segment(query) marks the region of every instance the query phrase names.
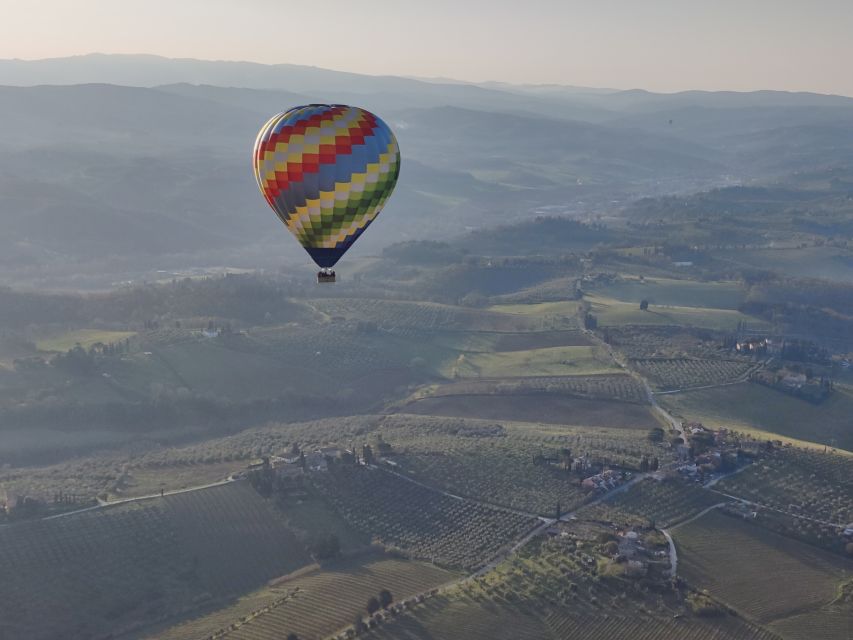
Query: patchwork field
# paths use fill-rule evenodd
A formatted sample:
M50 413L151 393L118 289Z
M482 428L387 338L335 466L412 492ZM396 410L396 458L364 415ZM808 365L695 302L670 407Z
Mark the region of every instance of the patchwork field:
M713 511L673 531L679 554L679 573L695 587L708 589L711 595L759 623L766 624L792 616L818 610L834 601L843 580L848 579L853 571L853 562L767 531L739 518ZM837 640L847 640L844 635Z
M801 440L830 445L853 451L853 431L850 427L853 410L853 392L839 388L826 400L818 406L758 384L744 383L720 388L699 390L663 396L658 399L673 412L692 420L697 420L714 427L723 426L744 430L752 428Z

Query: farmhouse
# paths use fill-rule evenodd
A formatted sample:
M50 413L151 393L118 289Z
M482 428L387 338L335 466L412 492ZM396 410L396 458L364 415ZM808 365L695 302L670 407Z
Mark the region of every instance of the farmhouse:
M789 388L798 389L802 388L807 382L807 378L805 374L790 373L782 379L782 384Z
M623 480L622 474L613 470L606 470L602 472L584 479L581 486L586 490L601 491L607 491L615 488L621 484Z
M770 343L767 339L749 338L737 341L735 348L738 353L746 355L756 355L766 353L767 350Z

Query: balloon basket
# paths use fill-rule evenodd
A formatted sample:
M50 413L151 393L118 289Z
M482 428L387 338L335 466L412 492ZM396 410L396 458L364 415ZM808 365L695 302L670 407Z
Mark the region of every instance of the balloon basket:
M317 279L318 283L334 283L336 280L335 272L330 269L321 269L317 275Z

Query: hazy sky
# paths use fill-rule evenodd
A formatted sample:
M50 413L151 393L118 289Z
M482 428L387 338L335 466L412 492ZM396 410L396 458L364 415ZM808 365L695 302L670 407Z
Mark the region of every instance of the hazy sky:
M297 63L365 73L449 77L460 79L569 84L672 91L691 88L747 90L761 88L804 90L853 95L853 0L392 0L0 0L0 58L42 58L94 52L159 54L164 56Z

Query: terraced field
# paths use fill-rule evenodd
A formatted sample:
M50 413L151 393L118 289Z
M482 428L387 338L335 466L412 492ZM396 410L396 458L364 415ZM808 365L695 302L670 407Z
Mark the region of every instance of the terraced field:
M431 565L374 554L346 559L324 568L319 568L278 581L272 586L245 597L235 604L206 616L183 624L153 636L162 640L195 640L212 636L218 639L239 640L263 640L283 638L294 632L302 640L320 640L351 624L356 615L366 615L365 606L369 598L387 588L398 602L456 579L459 575Z
M679 572L692 586L708 589L711 595L755 621L766 624L792 616L818 610L832 602L836 598L840 583L852 574L853 562L759 528L739 518L712 511L698 519L672 531L679 552Z

